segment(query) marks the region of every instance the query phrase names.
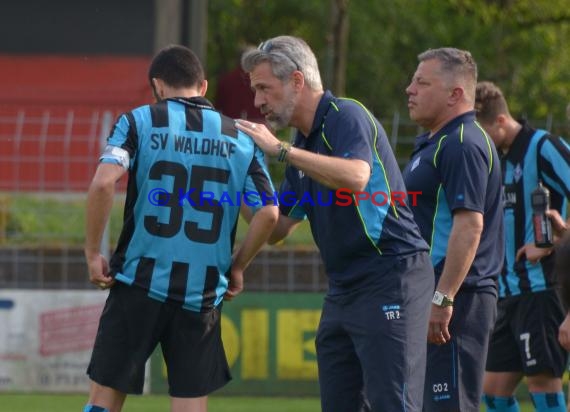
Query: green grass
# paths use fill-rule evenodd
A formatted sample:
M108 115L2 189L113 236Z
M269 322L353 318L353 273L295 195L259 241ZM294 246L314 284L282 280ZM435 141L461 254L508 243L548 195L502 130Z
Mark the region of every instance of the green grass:
M0 244L7 244L28 247L81 247L84 241L85 201L85 194L64 195L50 194L16 194L0 193ZM283 241L282 246L296 246L313 247L314 244L308 222L302 222L292 235ZM110 239L111 245L115 244L119 235L122 224L124 201L123 196L117 196L112 211L110 221ZM238 243L243 239L247 225L240 217L236 239Z
M222 397L210 396L208 403L208 412L292 412L314 412L320 410L320 401L316 398L263 398L241 397ZM81 411L87 399L87 395L17 394L0 394L0 410L7 412L77 412ZM168 396L150 395L128 396L122 412L153 412L169 410L169 400Z
M320 411L320 403L318 398L301 398L261 397L233 397L211 396L208 403L208 412L292 412L315 412ZM87 395L31 394L0 394L0 410L8 412L76 412L81 411L87 399ZM141 396L128 396L122 412L153 412L169 410L169 400L167 396L155 395L145 395ZM521 412L530 412L534 411L533 405L524 401L521 405Z

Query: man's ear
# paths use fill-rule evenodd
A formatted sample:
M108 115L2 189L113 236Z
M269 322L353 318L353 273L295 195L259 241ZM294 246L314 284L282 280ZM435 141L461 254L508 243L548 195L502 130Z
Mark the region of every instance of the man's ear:
M206 94L208 86L208 82L207 80L203 80L199 88L199 92L202 97L204 97Z
M499 114L496 119L496 121L500 127L505 127L506 124L508 119L507 120L507 116L504 114Z
M450 103L453 105L460 101L463 97L465 93L464 89L460 87L454 87L451 92L449 99Z
M151 81L153 92L155 99L158 101L163 100L164 96L163 84L161 80L156 78L152 78Z
M304 74L300 71L297 70L292 73L292 79L295 90L299 91L303 88L304 84Z

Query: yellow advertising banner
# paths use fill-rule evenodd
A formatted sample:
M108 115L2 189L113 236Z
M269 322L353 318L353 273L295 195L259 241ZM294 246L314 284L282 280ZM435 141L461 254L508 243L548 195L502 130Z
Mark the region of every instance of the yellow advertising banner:
M218 393L246 395L317 395L318 391L315 340L320 315L323 295L315 293L254 293L244 292L234 300L224 304L222 311L222 336L233 380ZM167 393L166 372L161 354L158 349L152 356L150 389L154 393Z

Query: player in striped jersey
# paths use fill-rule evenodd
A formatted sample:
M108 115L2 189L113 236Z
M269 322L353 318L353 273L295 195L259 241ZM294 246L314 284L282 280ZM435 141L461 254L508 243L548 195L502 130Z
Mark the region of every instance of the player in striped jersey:
M551 212L557 212L564 219L566 215L567 201L570 196L570 147L562 138L551 135L547 131L533 128L524 121L518 122L510 114L505 97L499 87L490 82L480 82L477 86L477 118L481 125L488 133L501 153L501 161L505 199L504 219L505 225L505 263L499 282L498 318L491 338L484 385L485 399L489 411L518 411L518 405L514 395L515 390L524 375L536 410L565 412L566 408L561 379L568 355L557 339L559 327L562 335L570 333L570 321L556 291L557 281L554 272L555 255L552 248L537 248L534 242L531 197L531 193L541 182L550 192Z
M110 291L102 316L88 371L92 383L86 411L120 411L127 393L142 393L145 363L159 342L166 362L172 411L206 412L208 394L224 385L231 379L221 339L220 324L222 301L236 296L243 289L243 271L268 238L277 219L277 209L272 196L273 188L260 151L250 137L235 128L233 120L219 114L204 97L207 87L201 63L191 50L182 46L169 46L158 53L151 62L148 78L157 102L137 108L120 116L113 129L88 192L85 253L91 282ZM100 252L101 240L113 200L115 182L127 171L129 175L122 231L115 251L108 265ZM250 194L248 205L257 205L252 222L240 248L232 254L241 198L243 192ZM262 193L270 194L261 201Z
M570 333L570 318L565 313L556 291L557 282L554 271L555 255L552 248L538 248L534 245L531 198L531 193L540 181L549 190L552 212L557 212L564 220L566 216L567 200L570 196L570 146L561 138L550 135L547 131L533 128L524 121L519 122L511 116L506 100L501 90L492 82L482 82L477 85L477 118L501 152L505 198L505 264L499 280L498 318L491 339L485 377L485 400L489 411L516 411L518 407L513 393L524 375L537 411L566 411L561 379L566 361L566 352L556 338L561 327L561 334Z

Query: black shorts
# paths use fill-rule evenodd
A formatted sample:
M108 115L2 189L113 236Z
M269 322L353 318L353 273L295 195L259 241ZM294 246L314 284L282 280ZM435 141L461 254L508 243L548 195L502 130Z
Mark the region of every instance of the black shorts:
M117 282L111 289L102 314L87 374L96 383L107 386L124 393L142 394L144 381L145 363L160 342L167 369L170 396L187 398L204 396L226 384L231 378L221 338L221 313L218 309L205 313L192 312L181 307L149 298L143 289Z
M497 313L496 302L497 298L491 291L486 292L460 291L454 298L453 312L449 328L451 340L443 345L428 344L426 374L424 396L424 412L460 411L465 412L478 412L483 388L484 365L488 347L488 341Z
M565 317L565 313L557 293L553 290L531 293L501 299L498 304L498 318L490 342L489 354L487 359L486 370L492 372L521 372L528 377L545 371L551 371L555 377L562 377L567 361L567 354L558 341L558 330Z

